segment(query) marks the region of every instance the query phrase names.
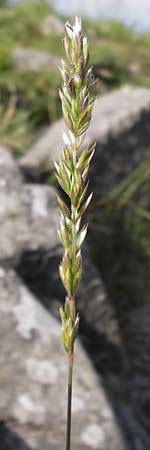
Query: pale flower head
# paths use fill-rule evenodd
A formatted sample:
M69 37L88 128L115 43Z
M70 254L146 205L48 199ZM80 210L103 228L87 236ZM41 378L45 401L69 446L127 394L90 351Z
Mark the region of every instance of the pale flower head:
M81 18L76 16L75 23L76 24L72 25L68 22L66 23L65 28L67 34L70 39L77 37L78 37L78 36L81 32L82 25Z
M74 29L74 33L76 36L80 33L81 33L82 24L81 19L81 17L77 17L76 15L75 24L73 28Z

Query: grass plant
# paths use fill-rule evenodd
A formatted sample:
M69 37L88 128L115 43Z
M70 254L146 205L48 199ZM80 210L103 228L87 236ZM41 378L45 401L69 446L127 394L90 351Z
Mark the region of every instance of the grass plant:
M92 89L95 82L92 73L92 69L88 68L89 54L87 38L83 33L81 19L76 17L75 22L73 26L67 22L65 26L65 35L64 42L66 57L66 61L62 60L60 69L63 82L60 94L63 114L68 133L63 133L64 147L59 164L55 163L56 171L56 177L60 186L67 195L69 199L69 207L59 195L58 202L61 211L60 226L58 231L59 237L64 249L64 254L59 269L61 279L66 291L66 296L64 308L60 308L60 312L62 324L62 331L61 336L63 344L68 357L68 386L67 417L66 450L70 450L71 434L71 413L72 391L72 379L74 348L74 343L78 332L79 322L79 316L76 312L76 291L81 278L82 270L82 266L81 247L87 232L87 225L82 224L82 218L84 213L90 202L92 195L86 196L88 187L88 178L89 165L95 150L95 144L87 148L83 148L80 153L81 144L83 143L86 132L90 124L91 116L94 103L94 97L92 93Z

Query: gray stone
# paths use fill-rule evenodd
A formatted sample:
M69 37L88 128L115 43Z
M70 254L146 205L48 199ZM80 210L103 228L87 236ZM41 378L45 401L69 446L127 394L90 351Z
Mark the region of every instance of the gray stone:
M0 364L1 369L0 374L0 415L20 437L25 440L28 446L37 450L62 449L62 445L65 441L66 409L66 357L60 341L60 323L50 315L30 292L13 270L6 271L1 267L0 272L0 335L1 341ZM95 449L112 450L125 450L125 445L121 437L113 412L102 387L80 343L77 341L75 352L74 382L73 395L73 409L72 444L74 448L85 450Z
M1 147L0 152L1 198L0 205L0 288L1 292L0 301L0 334L2 350L0 357L1 374L0 379L0 389L2 393L0 401L0 410L2 419L6 421L14 431L24 439L30 448L48 450L49 446L54 450L58 450L64 441L65 419L65 402L64 389L62 385L65 381L65 356L60 345L59 337L60 331L58 321L48 314L40 302L56 315L58 315L58 307L65 294L61 284L58 272L58 264L62 254L62 249L59 242L56 230L58 223L58 211L55 190L47 186L24 184L17 164L8 151ZM99 273L93 265L87 247L84 247L83 258L84 268L82 282L77 297L77 305L81 318L81 335L85 334L84 345L90 344L91 353L96 351L97 361L93 359L100 372L103 372L103 382L107 389L116 394L119 405L119 421L122 412L123 420L123 426L125 434L130 430L132 450L146 450L150 447L145 444L136 424L130 425L132 415L128 408L123 413L124 393L124 380L113 372L112 365L124 360L124 354L121 348L120 336L114 312L110 304ZM75 366L74 407L73 419L74 423L73 443L79 450L83 449L124 450L125 446L122 442L111 408L107 402L102 385L98 380L85 353L78 343L79 360ZM17 266L18 272L24 281L24 284L11 268ZM61 376L59 390L57 383L59 372ZM112 402L114 409L117 405Z
M57 205L55 189L51 187L40 185L23 183L17 165L9 153L1 149L0 164L0 172L2 172L0 195L0 262L1 266L10 267L18 267L18 270L23 271L22 276L26 278L29 284L31 275L31 287L36 289L39 296L39 290L45 296L40 299L49 306L49 297L53 291L55 298L64 301L65 293L61 285L58 268L59 263L62 256L62 247L59 241L57 231L59 223L59 210ZM84 268L83 277L78 296L79 300L79 308L80 312L84 317L87 326L91 325L94 329L103 333L114 342L118 342L119 335L117 326L113 311L107 297L103 284L95 267L93 265L87 247L84 247ZM54 311L56 314L57 302L54 302Z
M51 247L51 251L57 246L58 242L56 229L58 221L58 209L56 212L56 196L53 189L45 186L18 184L17 189L11 190L6 189L6 187L1 187L0 194L0 233L1 237L0 244L0 260L1 264L8 262L12 265L18 264L22 254L26 251L38 252L40 249L46 252Z
M19 70L25 71L24 70L38 71L44 68L49 67L54 69L58 69L59 64L59 60L56 56L45 51L41 51L33 49L20 47L12 50L12 59L14 66Z
M41 250L47 252L51 247L51 251L58 246L58 239L56 230L58 222L58 210L56 200L56 194L53 188L47 186L27 184L24 183L19 169L17 163L7 149L1 146L0 149L0 233L1 237L0 242L0 265L8 264L12 266L19 264L19 261L24 251L35 252Z
M53 34L59 35L63 33L64 31L64 25L63 21L59 18L52 14L48 16L44 18L44 19L41 26L42 33L46 36L51 35L55 35Z
M19 162L21 169L26 173L24 174L30 175L35 178L44 173L54 169L54 161L59 161L60 154L62 147L62 131L64 128L64 124L63 119L60 119L53 124L45 131L40 133L40 137L35 141L30 149L25 152L24 156L20 158Z
M10 151L5 147L1 145L0 146L0 190L7 189L5 190L18 189L18 185L23 181L22 175L21 174L17 163L12 156Z
M92 164L92 182L94 186L94 192L98 192L98 195L108 192L117 183L122 179L142 160L149 145L150 139L150 129L149 125L150 117L150 90L142 88L133 88L127 86L107 94L98 99L95 104L92 122L85 143L90 144L95 140L97 144L95 155ZM20 166L24 172L35 177L43 172L53 168L54 160L58 161L62 147L62 130L64 126L62 118L45 132L39 138L20 160Z

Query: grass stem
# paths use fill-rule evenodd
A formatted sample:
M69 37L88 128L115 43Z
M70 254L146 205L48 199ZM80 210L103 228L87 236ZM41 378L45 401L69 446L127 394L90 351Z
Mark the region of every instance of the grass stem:
M72 399L72 383L73 365L73 354L68 354L68 391L67 408L67 423L66 440L66 450L70 450L71 440L71 417Z

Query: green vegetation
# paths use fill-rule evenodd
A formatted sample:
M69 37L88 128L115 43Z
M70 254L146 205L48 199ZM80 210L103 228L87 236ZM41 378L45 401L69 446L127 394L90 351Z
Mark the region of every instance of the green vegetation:
M111 192L103 201L103 220L107 222L107 220L123 216L124 230L130 236L132 236L135 246L140 247L143 252L148 256L150 255L150 225L149 227L150 219L150 199L149 195L150 189L150 153L148 152L142 163L141 163L118 185Z
M54 54L61 53L60 37L47 38L42 34L41 27L42 18L53 12L45 1L36 0L32 2L27 1L15 6L0 9L0 107L0 117L1 121L0 134L0 142L8 145L16 154L24 151L32 141L38 132L40 127L47 125L60 116L60 103L58 95L58 87L60 84L60 78L58 72L53 68L45 68L36 72L29 70L24 71L18 70L14 65L12 57L12 49L19 47L32 48L48 50Z
M90 239L91 251L94 259L102 275L108 289L108 292L114 304L115 309L120 318L124 318L128 310L130 311L143 302L149 302L149 291L150 287L149 278L150 256L150 157L149 150L143 161L118 185L106 197L102 199L99 205L93 203L94 212L93 217L93 224L91 228Z
M54 35L47 36L43 34L41 25L44 17L55 13L46 0L26 0L14 6L6 6L6 1L1 2L0 15L0 116L1 120L0 135L0 142L5 143L17 154L24 152L39 132L40 128L47 125L57 119L61 113L61 109L58 94L58 88L61 82L59 74L57 69L52 67L45 67L38 71L24 70L19 70L15 67L12 56L13 49L21 47L49 52L60 57L63 55L63 44L59 35ZM100 92L119 86L125 82L138 85L150 86L150 74L149 53L150 35L146 34L140 35L135 34L132 30L115 21L108 22L104 22L85 20L84 28L90 38L90 46L91 62L94 66L95 74L101 81L97 86L97 91Z

